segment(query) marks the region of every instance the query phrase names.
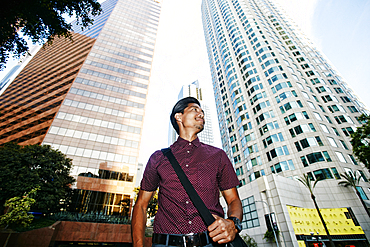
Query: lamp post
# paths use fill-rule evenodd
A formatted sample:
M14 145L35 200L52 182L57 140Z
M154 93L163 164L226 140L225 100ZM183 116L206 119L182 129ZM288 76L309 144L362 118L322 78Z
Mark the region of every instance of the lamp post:
M261 201L255 200L255 202L261 202L266 204L268 211L269 220L272 227L273 232L275 240L277 247L279 247L279 245L275 231L274 226L273 228L273 223L271 217L270 208L268 203L262 200Z

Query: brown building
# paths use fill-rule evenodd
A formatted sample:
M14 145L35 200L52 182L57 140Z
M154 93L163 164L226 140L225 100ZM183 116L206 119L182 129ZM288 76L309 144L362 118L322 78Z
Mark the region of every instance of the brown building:
M16 142L22 145L33 144L48 144L64 153L74 160L72 174L76 179L77 183L73 185L76 193L76 202L73 207L80 212L103 212L107 214L126 215L133 195L144 114L152 61L160 12L160 3L150 0L107 0L102 5L103 13L97 18L91 28L82 31L74 25L73 42L63 38L55 40L52 45L41 49L0 97L0 145L9 142Z

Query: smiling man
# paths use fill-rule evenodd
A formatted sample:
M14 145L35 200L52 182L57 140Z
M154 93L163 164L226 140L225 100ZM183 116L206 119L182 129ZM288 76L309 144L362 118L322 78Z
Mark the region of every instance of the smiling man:
M170 147L174 155L190 181L201 198L215 218L215 222L207 228L200 215L188 196L169 161L160 150L155 152L150 158L144 172L138 197L132 214L132 238L134 247L143 247L147 206L155 191L159 186L158 203L158 210L154 222L153 247L174 246L188 247L193 246L210 246L231 242L235 237L236 233L241 230L242 207L236 187L239 183L232 165L224 151L200 142L197 136L203 129L205 123L203 111L198 100L192 97L188 97L178 101L173 108L170 118L172 124L179 136L178 140ZM220 190L228 206L228 219L224 219L224 212L219 201L219 192Z

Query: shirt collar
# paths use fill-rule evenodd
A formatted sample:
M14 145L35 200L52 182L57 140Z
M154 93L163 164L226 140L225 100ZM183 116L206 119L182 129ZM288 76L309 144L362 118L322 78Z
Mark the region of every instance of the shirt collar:
M176 146L182 148L189 145L190 143L197 147L199 147L201 143L200 142L198 137L191 142L188 141L180 137L179 136L177 140L173 145L175 148Z

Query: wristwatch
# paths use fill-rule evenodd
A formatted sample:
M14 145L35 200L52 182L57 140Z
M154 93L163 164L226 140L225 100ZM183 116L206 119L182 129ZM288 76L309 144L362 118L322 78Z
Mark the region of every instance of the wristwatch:
M242 225L240 220L238 219L240 218L234 217L229 217L228 219L233 221L235 225L236 230L237 228L238 233L240 233L242 229Z

